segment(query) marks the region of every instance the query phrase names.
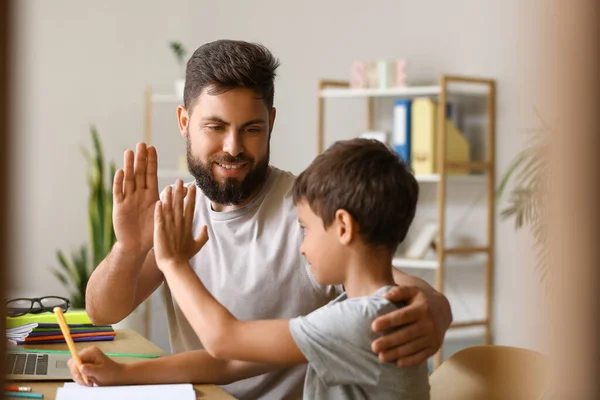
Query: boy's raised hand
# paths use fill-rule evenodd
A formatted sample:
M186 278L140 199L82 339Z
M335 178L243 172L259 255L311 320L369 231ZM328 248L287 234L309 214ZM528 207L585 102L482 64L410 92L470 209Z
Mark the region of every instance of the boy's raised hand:
M181 180L177 180L174 189L170 186L166 188L164 201L157 201L154 212L154 250L158 267L162 271L171 266L188 265L189 259L195 255L209 239L206 226L202 227L198 236L194 238L192 234L193 221L196 198L196 185L191 185L186 191ZM184 197L186 198L184 207Z

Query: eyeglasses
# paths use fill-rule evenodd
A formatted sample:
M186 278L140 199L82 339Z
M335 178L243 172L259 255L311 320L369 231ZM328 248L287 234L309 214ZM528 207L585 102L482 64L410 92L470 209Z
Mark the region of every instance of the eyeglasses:
M57 296L46 296L41 298L21 298L11 299L6 301L6 309L8 317L15 317L25 315L32 312L34 314L46 311L53 312L54 307L60 307L66 313L71 302L68 299Z

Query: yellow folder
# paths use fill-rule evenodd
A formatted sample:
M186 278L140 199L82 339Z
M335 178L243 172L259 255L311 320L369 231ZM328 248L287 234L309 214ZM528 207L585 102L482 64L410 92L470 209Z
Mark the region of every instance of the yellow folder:
M439 172L439 167L437 164L437 152L436 142L437 136L437 123L438 117L437 112L437 105L431 98L417 98L412 101L411 112L411 151L412 167L416 175L427 174L434 174ZM470 145L464 136L452 122L448 120L446 122L446 155L447 161L464 162L469 161L470 155ZM467 174L469 169L449 169L448 174Z

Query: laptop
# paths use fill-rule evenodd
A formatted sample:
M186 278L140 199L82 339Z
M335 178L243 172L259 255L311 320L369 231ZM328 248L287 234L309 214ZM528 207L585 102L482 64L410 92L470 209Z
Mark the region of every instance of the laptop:
M25 380L29 381L38 380L72 380L67 363L70 358L70 354L46 353L41 352L39 353L11 352L9 349L6 354L6 371L5 380Z

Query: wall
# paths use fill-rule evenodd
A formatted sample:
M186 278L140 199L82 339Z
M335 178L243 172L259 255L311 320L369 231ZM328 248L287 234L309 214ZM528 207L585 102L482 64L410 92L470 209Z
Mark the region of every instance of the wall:
M497 171L503 171L524 142L524 129L536 124L532 102L520 102L526 64L531 56L523 28L535 15L535 9L516 0L498 1L462 0L452 1L371 0L367 6L341 0L290 2L266 0L248 2L175 0L168 2L148 2L140 0L95 2L23 0L16 2L15 71L15 137L12 145L14 184L8 191L15 206L11 222L13 227L11 264L16 273L10 289L13 294L40 295L65 292L51 275L49 267L56 264L55 249L75 249L87 239L86 212L87 189L85 163L78 148L90 145L89 126L97 125L109 157L121 163L122 152L143 138L143 95L146 85L170 89L178 70L167 44L172 40L182 40L188 50L221 37L263 42L282 60L276 90L277 121L272 141L272 164L299 173L315 155L316 100L315 93L318 78L347 79L352 60L404 57L410 60L409 76L416 81L433 81L442 73L477 75L497 78ZM530 239L526 233L515 234L511 222L496 224L495 342L539 348L534 332L540 288L533 264ZM184 146L175 127L174 110L168 110L173 128L156 135L173 135L175 146ZM172 148L159 149L160 154L175 152Z

